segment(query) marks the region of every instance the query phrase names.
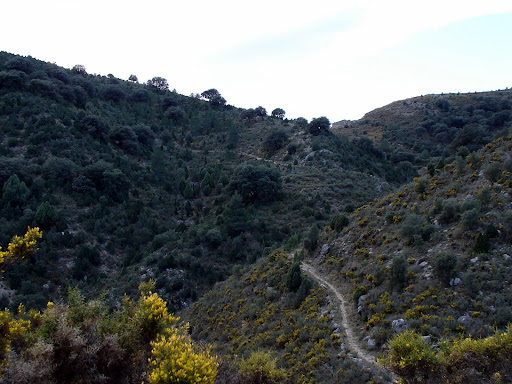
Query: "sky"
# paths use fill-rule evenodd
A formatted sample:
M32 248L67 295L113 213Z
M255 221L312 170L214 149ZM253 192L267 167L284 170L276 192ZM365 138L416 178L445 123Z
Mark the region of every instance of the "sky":
M345 119L357 119L374 109L398 100L431 93L470 92L502 89L512 86L512 0L434 0L424 1L398 0L308 0L261 0L254 2L235 0L198 0L190 1L160 0L132 1L18 0L3 2L0 29L0 50L44 60L68 68L81 63L88 72L126 79L134 73L142 83L155 76L167 78L171 89L187 96L215 87L231 105L244 108L265 107L269 113L276 107L284 109L288 118L326 116L333 122Z

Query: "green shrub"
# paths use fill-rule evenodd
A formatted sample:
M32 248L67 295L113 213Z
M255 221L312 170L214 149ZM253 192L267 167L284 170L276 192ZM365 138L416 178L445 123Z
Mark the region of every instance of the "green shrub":
M479 233L475 238L474 244L473 247L473 252L476 253L486 253L490 252L491 248L491 245L488 236L484 233Z
M338 214L333 217L330 223L330 227L334 230L338 232L342 232L340 231L349 224L349 220L347 216L343 214Z
M405 256L401 255L393 258L391 269L391 277L390 279L391 287L396 289L400 291L404 289L407 279L407 261Z
M275 359L274 361L271 356L270 352L259 350L261 351L252 352L250 356L239 363L239 369L244 379L243 383L252 384L266 384L281 383L286 377L285 371L277 368Z
M450 281L450 279L454 277L457 264L457 258L454 254L442 253L435 257L433 266L436 277L444 283L448 285Z
M287 274L286 284L287 288L290 292L296 292L300 287L303 280L303 276L301 270L300 265L297 261L290 266L290 267Z
M501 164L497 163L492 163L484 170L484 174L489 181L494 183L494 182L498 181L500 177L502 172L502 168Z

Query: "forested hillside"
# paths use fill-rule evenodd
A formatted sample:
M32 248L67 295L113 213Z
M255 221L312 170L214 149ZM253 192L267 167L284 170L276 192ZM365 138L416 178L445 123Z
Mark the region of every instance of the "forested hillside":
M465 156L497 138L507 134L512 118L512 89L490 92L459 94L426 95L395 102L367 113L362 119L355 121L342 121L333 124L333 130L352 138L370 138L374 145L386 153L392 162L409 161L414 164L433 165L441 158L456 155Z
M300 261L308 260L352 300L355 326L363 328L359 340L373 354L383 356L392 349L387 365L400 374L416 375L395 368L396 336L408 328L407 338L438 343L442 338L491 336L495 328L503 330L512 319L510 207L512 160L510 153L511 90L465 95L430 95L398 102L371 112L359 121L331 124L326 117L289 119L278 105L270 114L261 106L246 110L230 105L215 88L185 97L172 89L172 80L156 76L142 84L134 74L128 80L88 73L83 64L67 69L34 59L0 52L0 234L1 256L0 313L0 375L13 382L162 382L165 371L147 367L177 360L177 354L197 363L205 382L302 382L390 382L390 377L368 368L348 349L339 313L327 290L301 272ZM93 362L72 374L66 370L75 356ZM173 315L178 314L190 323L190 329ZM202 343L211 344L216 357ZM492 369L477 377L488 378Z
M413 176L415 171L407 165L393 166L376 149L352 145L346 138L329 133L329 123L317 127L303 119L287 120L279 107L269 116L263 107L241 110L227 104L218 91L213 90L189 97L170 91L167 79L156 77L141 85L133 75L128 82L112 76L90 75L81 64L70 70L30 58L1 53L0 58L0 97L1 151L0 183L2 187L0 244L6 244L13 235L24 233L28 225L38 225L45 233L37 251L29 262L15 265L6 270L1 304L15 309L21 301L29 307L43 307L50 298L62 297L68 285L77 285L86 292L104 290L114 304L123 293L134 294L139 283L150 278L155 279L157 288L174 311L199 297L205 288L230 275L232 265L251 263L289 240L299 242L312 227L320 228L339 210L355 207L393 188L395 184Z

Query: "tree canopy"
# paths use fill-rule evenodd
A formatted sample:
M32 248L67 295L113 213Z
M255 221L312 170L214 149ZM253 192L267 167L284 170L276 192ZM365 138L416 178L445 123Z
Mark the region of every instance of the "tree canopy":
M316 118L311 121L308 125L308 132L313 135L315 136L328 131L330 127L330 122L328 118L324 116L322 117Z
M285 116L285 112L284 110L280 108L275 108L271 113L272 117L279 118L279 119L283 119Z
M151 88L161 91L165 91L169 90L169 86L168 82L165 78L161 77L153 77L153 78L147 81L147 85Z
M239 166L235 169L234 176L230 184L231 189L237 191L241 196L245 204L256 202L256 201L265 202L276 200L281 189L280 172L276 169L260 166L248 164L244 164Z

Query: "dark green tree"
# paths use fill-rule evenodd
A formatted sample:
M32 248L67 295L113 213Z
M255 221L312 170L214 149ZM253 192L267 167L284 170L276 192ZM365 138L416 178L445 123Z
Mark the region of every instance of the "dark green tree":
M473 251L475 253L489 253L491 249L491 244L488 236L484 233L478 233L474 240Z
M279 119L283 119L285 116L285 112L284 110L280 108L275 108L271 113L272 117L279 118Z
M132 75L129 76L128 80L135 83L138 82L138 78L137 76L132 74Z
M401 292L404 288L406 283L407 277L407 262L405 256L401 255L393 258L391 269L391 277L390 281L391 283L391 287Z
M161 77L153 77L153 78L147 81L147 86L152 89L154 89L160 91L165 91L169 90L169 86L168 82L165 78Z
M223 225L223 229L230 237L234 237L245 231L249 230L249 216L243 202L242 198L239 193L235 192L228 202L224 211L221 218Z
M80 129L88 133L95 138L105 138L108 134L110 129L108 123L101 117L93 115L87 115L81 119L78 125Z
M313 283L311 279L306 276L304 276L297 292L297 294L295 298L294 306L295 308L299 308L302 303L309 294L313 286Z
M43 229L48 229L57 223L58 219L58 216L53 207L48 201L44 201L38 208L35 214L34 220L37 226Z
M294 262L290 267L287 273L286 285L288 290L291 292L297 292L297 291L301 285L303 278L303 276L301 270L300 265L298 262Z
M72 69L73 74L82 75L84 76L88 74L87 73L85 66L80 64L76 64Z
M304 245L305 249L309 251L313 251L316 247L318 242L319 235L319 231L317 225L313 225L308 233L307 237L304 240Z
M261 106L258 106L255 110L257 116L262 118L263 119L267 116L267 112L265 108Z
M285 144L288 139L288 135L285 131L281 130L274 130L267 136L263 144L263 150L267 152L274 152L282 148Z
M257 201L262 202L269 202L277 199L281 190L280 172L276 169L263 166L247 164L239 165L235 170L230 185L230 189L238 192L246 205Z
M308 125L308 131L310 134L315 136L328 131L330 127L330 121L325 117L320 117L312 120Z
M100 86L99 92L103 99L107 101L112 101L117 103L122 101L126 99L126 93L117 85L105 85L101 87Z
M18 176L14 174L4 183L3 188L3 192L2 199L4 206L14 209L17 208L22 208L28 199L30 195L30 191L24 182L21 182Z
M181 124L186 118L186 114L182 108L178 106L171 106L165 111L165 116L172 120L175 124Z
M449 284L451 278L453 278L455 274L457 263L457 258L455 255L447 253L441 253L435 257L433 266L435 274L436 274L437 278L447 285Z
M349 224L349 220L347 216L343 214L338 214L333 217L330 223L330 227L334 230L338 232L339 232L345 227Z
M225 98L220 95L217 95L213 97L209 101L211 105L215 107L221 106L226 104L226 102Z
M201 95L204 99L209 100L211 101L212 99L222 95L216 90L218 89L210 89L201 93Z
M251 108L244 111L241 116L242 120L246 120L250 123L254 121L258 115L256 111L256 110Z

